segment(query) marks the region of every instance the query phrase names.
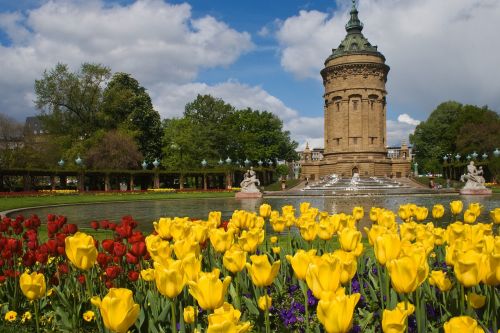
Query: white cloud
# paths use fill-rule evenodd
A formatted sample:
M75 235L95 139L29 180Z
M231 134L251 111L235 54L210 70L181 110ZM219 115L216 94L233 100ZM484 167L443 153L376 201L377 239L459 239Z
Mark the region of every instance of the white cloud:
M452 99L465 103L489 106L500 111L500 98L498 80L500 76L500 66L496 66L500 44L491 42L498 39L498 21L500 17L500 0L408 0L404 1L390 0L364 0L359 3L359 15L364 24L364 34L372 44L379 46L379 50L384 54L391 69L388 78L388 97L389 109L394 116L402 109L423 119L441 102ZM344 9L333 13L324 13L316 11L302 11L297 15L284 20L276 34L281 47L281 63L284 69L301 78L309 78L321 79L319 73L327 56L331 53L331 48L336 48L346 34L344 26L348 19L348 9Z
M413 119L412 117L405 113L404 114L400 114L397 118L398 122L405 123L411 125L416 126L421 123L419 122L421 121Z
M34 80L40 77L44 69L53 68L57 62L67 63L74 71L84 62L95 62L110 66L113 70L130 73L148 88L158 82L177 84L188 83L195 79L201 69L230 65L244 53L252 49L253 45L250 35L245 32L239 32L210 16L194 19L191 15L191 7L187 4L173 5L160 0L149 0L137 1L127 6L115 5L105 5L101 0L79 1L52 0L24 14L18 13L0 14L0 28L11 38L11 45L5 46L0 45L0 63L2 63L2 74L0 78L0 111L9 111L10 115L19 118L32 112L33 104L27 105L22 97L33 91Z
M225 82L214 85L209 85L205 83L196 82L179 85L173 84L159 84L153 87L150 92L155 102L155 107L163 117L181 116L184 110L185 104L194 100L199 93L201 95L208 94L221 99L237 108L245 108L249 107L256 110L267 111L272 112L282 119L290 118L294 118L298 115L297 111L288 107L279 99L271 95L259 86L251 86L230 80Z

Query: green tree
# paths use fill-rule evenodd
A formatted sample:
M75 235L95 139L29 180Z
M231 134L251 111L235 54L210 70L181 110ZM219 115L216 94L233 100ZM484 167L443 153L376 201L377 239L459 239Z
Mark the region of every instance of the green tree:
M108 129L114 129L121 128L130 131L132 135L135 139L140 151L147 160L153 160L161 157L162 134L161 119L159 113L154 110L151 99L145 88L141 86L138 81L126 73L115 73L104 91L103 106L103 126Z
M36 106L41 112L41 116L45 129L54 134L69 136L74 139L84 139L90 137L95 130L99 129L102 118L100 113L103 96L103 86L110 77L111 73L110 68L97 64L84 63L78 72L74 73L70 72L67 65L59 63L51 71L45 71L41 79L35 81Z
M473 152L492 151L494 147L499 145L500 141L500 119L497 113L488 109L487 107L479 107L472 105L463 105L454 101L449 101L441 104L432 112L427 120L419 124L412 135L410 135L410 142L413 144L416 160L425 172L440 172L442 167L443 159L444 155L450 153L460 153L463 157Z
M142 154L139 151L137 145L132 137L122 132L113 130L106 132L102 132L99 139L96 140L94 145L89 149L86 155L86 165L88 168L101 169L137 169L143 158Z

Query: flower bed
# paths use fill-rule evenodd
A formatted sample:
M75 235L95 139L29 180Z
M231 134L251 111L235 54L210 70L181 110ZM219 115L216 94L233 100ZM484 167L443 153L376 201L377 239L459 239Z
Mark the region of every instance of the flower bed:
M291 206L284 206L278 211L265 204L260 207L259 214L236 210L229 221L221 221L221 212L211 212L206 220L192 220L188 218L162 218L154 223L155 232L147 236L136 230L137 222L128 215L118 223L108 221L90 222L95 230L112 230L115 237L98 242L90 235L80 232L62 216L49 215L44 223L37 217L3 218L0 224L0 309L2 317L0 331L103 332L107 329L113 332L250 332L437 332L443 327L445 332L497 332L500 276L500 207L491 212L491 221L476 221L482 208L478 203L465 208L459 200L449 205L456 222L442 228L433 226L443 216L445 207L436 204L431 210L411 204L401 206L397 213L381 208L372 208L369 213L372 226L364 230L364 237L356 225L365 213L361 207L354 207L353 212L330 215L302 202L298 212ZM47 229L47 240L42 243L38 237L41 225ZM272 232L266 235L266 224Z

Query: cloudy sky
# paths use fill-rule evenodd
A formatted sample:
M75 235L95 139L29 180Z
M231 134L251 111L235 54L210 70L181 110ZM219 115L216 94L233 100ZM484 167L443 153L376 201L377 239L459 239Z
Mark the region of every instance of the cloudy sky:
M328 56L344 37L350 0L272 0L235 1L231 0L22 0L16 1L0 0L0 112L22 121L26 116L35 115L33 85L46 69L51 69L59 62L67 64L76 71L83 62L94 62L109 66L112 70L130 73L149 91L156 108L164 118L180 116L186 103L194 99L197 94L210 94L237 106L271 111L281 118L294 139L303 147L307 141L314 147L323 147L323 89L319 72ZM441 102L451 100L489 107L500 112L500 75L498 34L500 30L500 0L359 0L360 19L364 22L364 34L385 56L389 66L387 127L389 144L399 144Z

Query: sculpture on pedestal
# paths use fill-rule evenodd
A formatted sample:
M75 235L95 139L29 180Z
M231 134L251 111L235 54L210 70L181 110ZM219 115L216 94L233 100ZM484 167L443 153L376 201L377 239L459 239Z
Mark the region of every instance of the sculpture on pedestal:
M241 188L241 192L248 193L260 193L260 191L257 186L260 186L260 182L256 177L256 173L253 169L253 167L249 167L251 168L245 172L243 181L240 184Z
M461 181L466 183L464 187L460 191L461 194L490 194L491 190L487 189L484 184L485 184L485 180L483 176L483 171L482 167L476 168L474 161L470 161L469 165L467 167L467 174L461 175Z

